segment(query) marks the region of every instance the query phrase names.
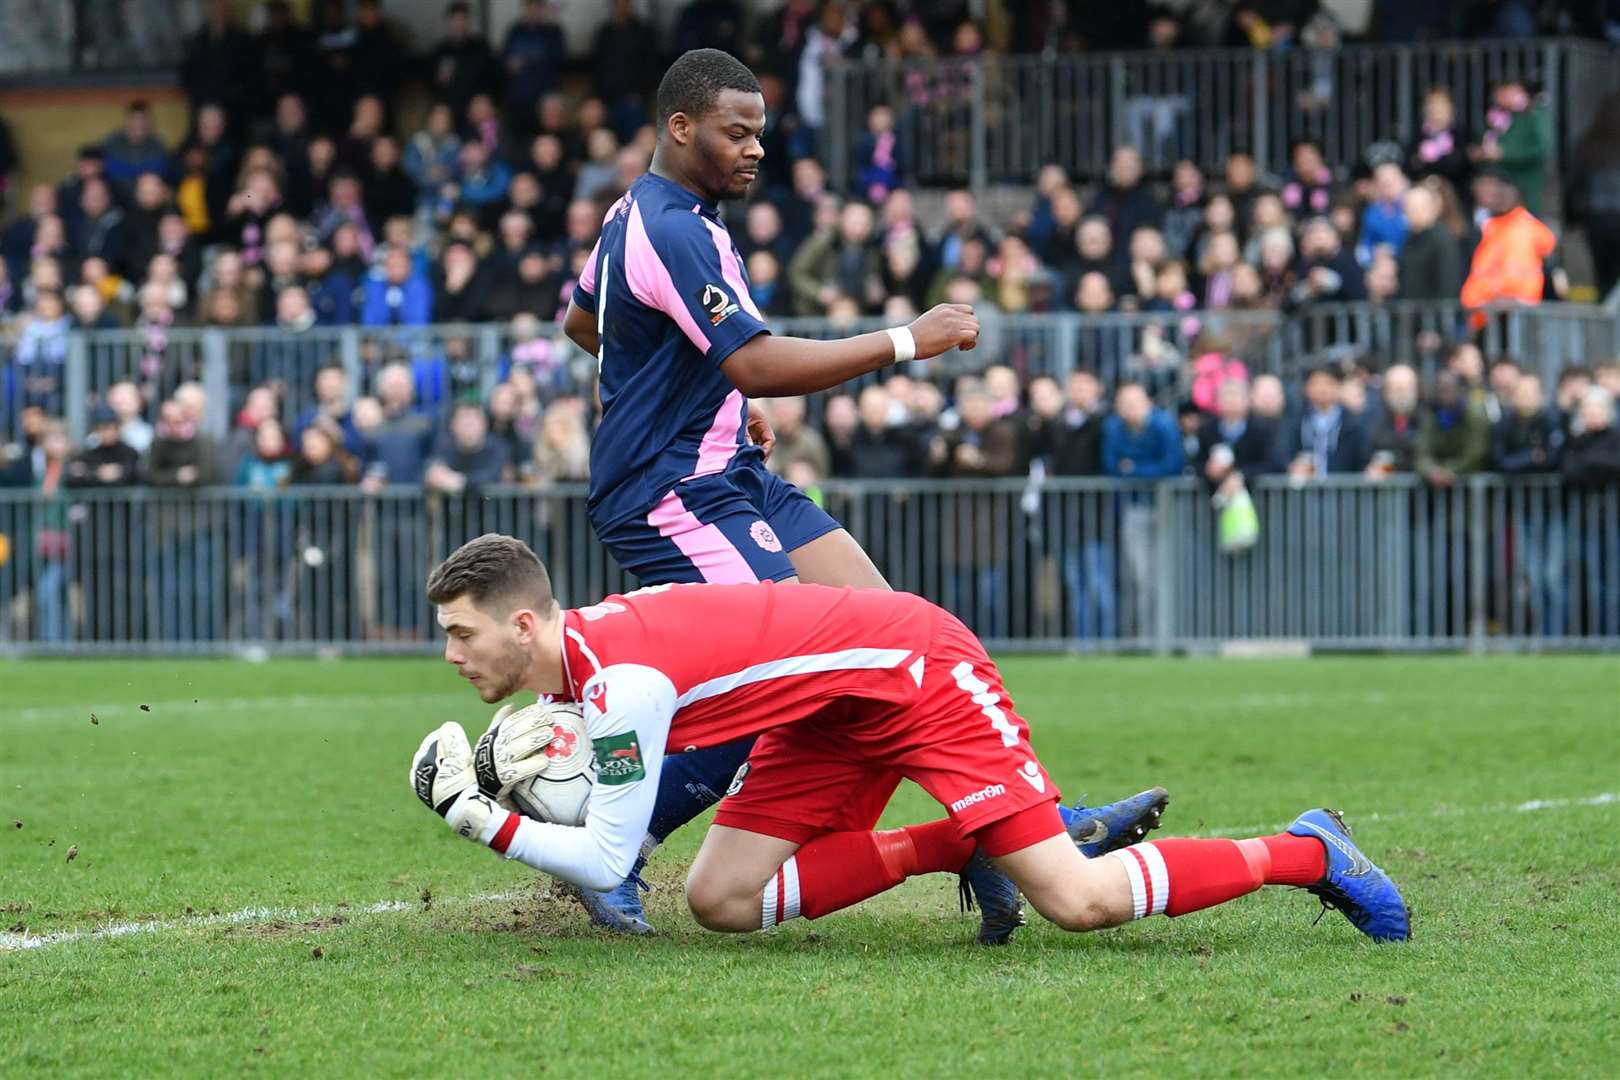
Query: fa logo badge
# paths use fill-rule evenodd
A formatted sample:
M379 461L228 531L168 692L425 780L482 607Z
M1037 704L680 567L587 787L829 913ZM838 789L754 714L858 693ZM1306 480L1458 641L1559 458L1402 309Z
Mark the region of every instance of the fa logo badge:
M710 283L704 286L701 292L699 302L708 315L711 325L716 326L740 309L721 286Z
M771 527L765 522L760 520L753 523L750 527L750 536L759 547L768 552L782 552L783 546Z
M745 761L738 769L726 791L727 796L735 795L741 791L750 769L750 763Z

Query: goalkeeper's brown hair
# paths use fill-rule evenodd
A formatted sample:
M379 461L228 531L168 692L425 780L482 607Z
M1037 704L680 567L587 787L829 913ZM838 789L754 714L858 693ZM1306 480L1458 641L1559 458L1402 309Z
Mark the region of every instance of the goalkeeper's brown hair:
M466 596L481 608L488 610L500 609L502 614L519 607L527 607L542 615L549 613L556 602L547 570L534 552L520 539L490 532L465 543L434 569L428 578L426 592L430 604L441 605Z

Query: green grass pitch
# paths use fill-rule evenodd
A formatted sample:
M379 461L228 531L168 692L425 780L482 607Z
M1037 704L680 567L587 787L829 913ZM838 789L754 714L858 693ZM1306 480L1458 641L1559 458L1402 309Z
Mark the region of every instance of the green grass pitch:
M1364 847L1401 882L1414 910L1414 942L1374 947L1303 893L1273 888L1214 911L1079 937L1033 921L1005 950L972 946L973 917L957 913L954 877L918 879L858 909L763 935L720 936L698 930L685 913L680 882L702 828L681 832L652 864L654 940L621 940L591 929L535 875L454 838L415 801L406 784L409 757L422 733L449 718L479 735L489 713L442 662L15 662L0 669L0 1075L650 1075L1060 1075L1159 1071L1169 1075L1613 1075L1620 1044L1620 664L1610 658L1273 661L1012 659L1005 678L1067 797L1111 798L1156 783L1173 791L1163 835L1267 831L1321 802L1344 808ZM888 814L893 824L936 817L939 809L908 785Z

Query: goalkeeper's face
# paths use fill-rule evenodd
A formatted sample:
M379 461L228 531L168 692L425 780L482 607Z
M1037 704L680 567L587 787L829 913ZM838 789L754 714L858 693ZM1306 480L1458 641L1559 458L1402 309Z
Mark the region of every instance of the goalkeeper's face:
M455 665L459 675L467 679L485 703L501 702L522 688L532 662L532 634L525 631L519 612L512 612L498 617L481 609L464 597L439 606L438 620L446 632L445 659Z

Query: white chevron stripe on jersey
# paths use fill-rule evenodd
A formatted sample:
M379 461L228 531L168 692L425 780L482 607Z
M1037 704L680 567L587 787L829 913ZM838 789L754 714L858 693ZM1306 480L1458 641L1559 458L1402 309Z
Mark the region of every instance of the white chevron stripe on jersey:
M782 658L758 664L696 684L678 697L676 703L678 708L760 682L800 675L848 670L880 670L897 668L912 654L914 650L862 648Z

